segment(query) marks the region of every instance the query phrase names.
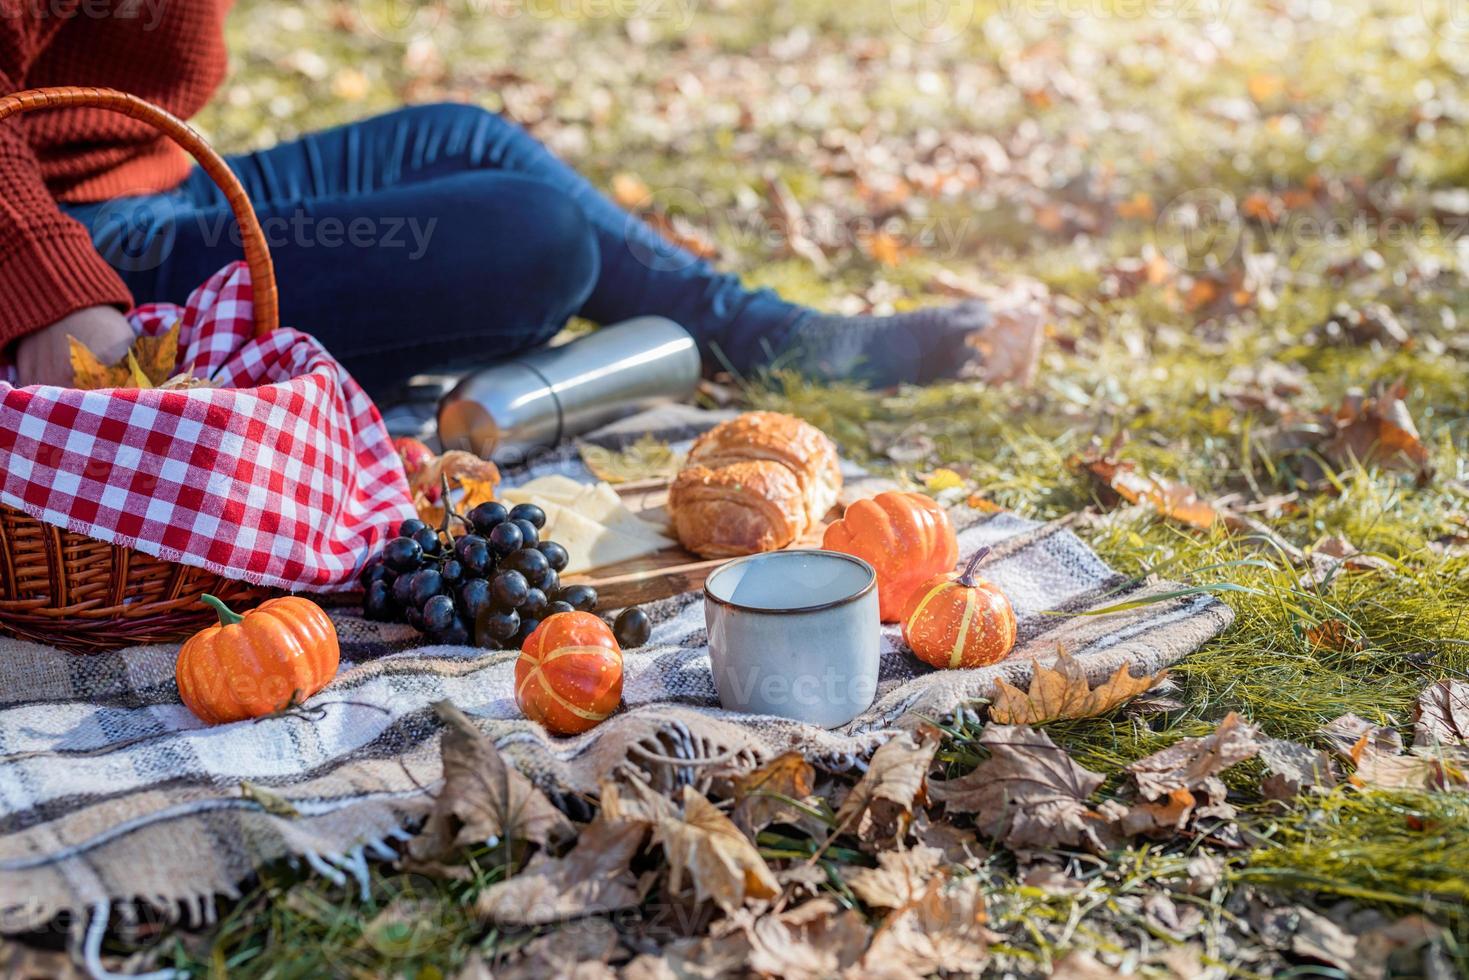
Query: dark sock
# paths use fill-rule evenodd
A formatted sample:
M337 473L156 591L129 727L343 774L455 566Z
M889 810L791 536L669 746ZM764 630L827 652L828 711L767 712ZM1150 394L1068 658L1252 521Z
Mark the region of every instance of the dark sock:
M989 306L978 300L969 300L951 306L930 308L889 316L843 316L814 313L796 324L775 365L790 368L817 379L862 382L874 387L885 387L905 382L921 384L953 376L978 353L965 339L990 324Z

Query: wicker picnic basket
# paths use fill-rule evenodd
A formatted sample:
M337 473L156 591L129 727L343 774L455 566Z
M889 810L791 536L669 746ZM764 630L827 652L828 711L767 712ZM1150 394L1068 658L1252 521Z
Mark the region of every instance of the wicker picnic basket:
M199 599L208 592L238 607L257 603L275 591L232 580L202 569L164 561L129 548L110 544L42 522L17 509L0 504L0 631L80 653L102 652L136 644L170 642L182 639L216 617ZM0 99L0 120L21 113L60 107L86 107L112 110L153 126L188 151L224 192L241 230L244 254L253 282L253 315L257 337L278 327L278 296L273 267L264 235L245 190L221 158L192 127L168 112L134 96L112 90L83 87L58 87L24 91Z

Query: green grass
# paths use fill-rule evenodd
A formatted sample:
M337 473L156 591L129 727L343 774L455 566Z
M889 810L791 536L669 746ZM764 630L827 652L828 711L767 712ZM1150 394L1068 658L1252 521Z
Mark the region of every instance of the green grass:
M916 483L935 465L958 469L972 492L1033 518L1056 519L1098 503L1093 485L1066 467L1067 456L1126 432L1125 457L1214 499L1296 494L1270 531L1298 548L1338 532L1392 564L1391 573L1346 574L1318 589L1271 551L1225 533L1188 530L1136 509L1102 515L1073 525L1118 570L1241 589L1220 594L1236 613L1234 626L1173 670L1184 709L1140 720L1122 716L1050 726L1080 763L1112 777L1127 763L1238 710L1272 736L1303 739L1344 711L1406 727L1419 689L1469 670L1469 550L1432 547L1469 509L1469 293L1460 264L1458 218L1433 202L1469 175L1467 39L1445 26L1450 6L1395 0L1309 5L1227 4L1221 16L1140 16L1100 5L1090 17L1044 16L1057 5L981 3L951 41L909 41L916 4L822 0L660 6L689 17L505 16L451 1L438 29L415 39L383 38L361 27L372 6L244 0L230 23L236 62L227 90L202 123L226 149L241 149L413 100L463 99L510 112L605 187L616 173L635 174L652 189L691 188L704 206L700 228L720 246L722 264L795 299L830 308L901 308L948 300L933 280L940 269L983 280L1039 277L1061 298L1041 376L1033 391L952 384L882 394L811 386L781 375L751 380L750 402L794 411L825 427L851 455ZM1454 909L1469 898L1465 795L1366 794L1350 788L1281 808L1256 803L1250 767L1230 776L1257 844L1236 858L1217 899L1246 888L1327 905L1343 898L1397 912L1420 910L1451 930L1449 956L1469 970L1469 923ZM187 937L184 960L229 976L450 975L471 952L504 946L458 912L473 889L375 871L372 901L274 873L210 935ZM1285 398L1301 414L1336 405L1347 391L1398 379L1435 464L1436 478L1421 488L1403 474L1349 467L1322 488L1301 484L1302 460L1269 449L1272 413L1238 407L1228 395L1239 373L1273 362L1303 371L1303 391ZM1114 950L1131 894L1181 875L1189 850L1183 844L1127 850L1084 872L1085 893L1060 899L1016 882L998 857L991 910L1007 968L1038 972L1073 944ZM1144 194L1158 214L1203 189L1228 195L1242 211L1251 195L1296 195L1274 221L1246 215L1212 275L1252 297L1196 309L1186 299L1196 268L1167 266L1162 281L1119 290L1119 262L1183 254L1175 225L1117 207ZM767 215L765 178L780 177L806 208L849 230L871 214L892 216L914 252L897 267L873 262L851 233L826 246L832 269L823 273L745 231ZM1318 327L1338 304L1389 306L1412 336L1412 344L1327 342ZM1314 649L1305 632L1324 619L1340 619L1359 644L1347 653ZM936 446L931 457L907 467L892 464L882 449L920 433ZM923 189L927 175L971 163L978 176L957 195ZM369 923L388 907L422 899L410 921ZM944 749L957 765L975 758L964 734ZM911 195L895 206L873 192L897 180ZM962 141L979 134L996 140L999 159ZM1336 219L1341 234L1311 234ZM1260 255L1275 263L1262 283Z

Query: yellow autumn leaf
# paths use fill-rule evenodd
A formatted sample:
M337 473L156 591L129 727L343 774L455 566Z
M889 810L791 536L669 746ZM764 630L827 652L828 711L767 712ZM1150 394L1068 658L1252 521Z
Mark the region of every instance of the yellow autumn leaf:
M105 365L86 347L73 337L69 337L70 355L74 387L87 390L122 387L127 385L130 374L126 363L110 366Z
M69 350L73 376L73 387L86 390L109 388L129 388L150 389L162 385L174 375L174 366L177 359L180 323L176 322L168 331L158 337L138 337L123 358L113 365L103 365L91 351L73 337L69 337Z
M940 468L931 472L924 481L926 489L935 492L951 489L955 489L964 486L964 480L956 471L946 468Z
M1023 691L1003 679L997 680L997 691L990 708L990 721L1005 725L1035 725L1051 721L1092 717L1109 711L1150 689L1166 676L1166 671L1140 677L1131 676L1126 664L1120 665L1113 675L1096 688L1092 688L1081 665L1063 648L1059 648L1055 663L1048 667L1036 662L1029 690Z

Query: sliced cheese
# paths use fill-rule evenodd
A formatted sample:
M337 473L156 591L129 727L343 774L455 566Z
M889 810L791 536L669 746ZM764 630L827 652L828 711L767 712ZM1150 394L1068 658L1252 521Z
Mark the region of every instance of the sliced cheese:
M573 501L585 491L588 485L566 476L553 474L531 480L517 489L538 497L550 500L557 503L567 503Z
M648 540L632 537L593 520L571 508L546 501L541 504L547 515L543 536L562 545L568 551L569 561L562 574L570 575L656 553L666 546Z

